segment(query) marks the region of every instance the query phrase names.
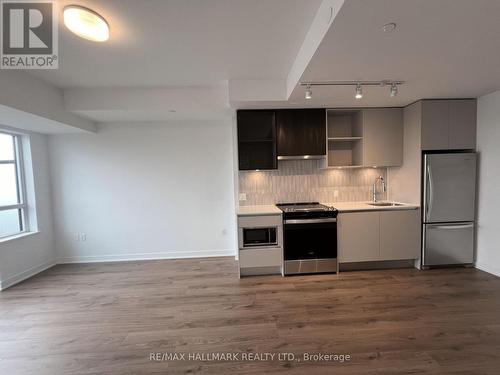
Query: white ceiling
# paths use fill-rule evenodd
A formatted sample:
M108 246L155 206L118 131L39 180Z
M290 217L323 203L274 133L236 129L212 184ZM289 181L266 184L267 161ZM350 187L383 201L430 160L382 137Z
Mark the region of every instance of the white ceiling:
M60 25L60 68L55 71L34 71L30 73L57 87L63 88L67 110L93 121L158 121L174 119L216 119L232 115L228 105L238 108L390 106L403 106L423 98L447 98L476 97L500 89L500 0L345 0L321 0L101 0L76 1L97 11L111 24L111 40L101 45L78 38ZM287 80L298 62L303 63L301 81L356 80L406 80L397 97L389 98L389 88L365 87L363 100L355 100L353 87L313 87L313 100L304 100L304 87L296 86L288 98ZM394 21L398 26L393 33L382 33L381 26ZM62 0L58 2L60 10L73 1ZM186 94L185 87L191 87L194 94ZM217 95L211 93L214 87Z
M75 3L89 7L104 16L110 24L111 32L109 41L101 44L87 41L72 34L64 25L60 24L59 69L55 71L33 71L34 75L58 87L153 87L218 84L232 78L260 79L285 78L297 54L321 1L317 0L138 0L74 1L60 0L58 4L61 12L64 6Z
M313 106L402 106L422 98L476 97L500 89L500 0L347 0L344 4L332 25L303 74L301 81L346 80L368 80L397 79L406 81L396 98L389 98L389 88L365 88L363 100L354 100L354 88L324 87L313 87L313 99L306 104ZM288 101L304 104L304 87L296 87ZM394 22L398 25L394 32L385 35L380 28L388 22Z

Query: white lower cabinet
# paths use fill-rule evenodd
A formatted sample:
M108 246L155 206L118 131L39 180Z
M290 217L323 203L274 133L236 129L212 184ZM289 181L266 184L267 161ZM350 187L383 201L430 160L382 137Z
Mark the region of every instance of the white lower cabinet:
M395 260L416 259L420 257L421 245L420 210L411 210L409 211L384 211L380 212L380 258L383 260Z
M393 211L381 211L340 213L338 217L338 245L339 259L340 263L416 259L420 257L420 210L395 210Z
M343 263L350 262L372 261L379 260L379 212L357 212L353 213L341 213L338 217L338 244L339 262Z
M283 240L282 215L255 214L250 216L238 216L238 223L239 263L240 275L283 274ZM245 244L245 239L247 235L249 244ZM254 241L259 240L260 244ZM275 238L272 236L273 230Z

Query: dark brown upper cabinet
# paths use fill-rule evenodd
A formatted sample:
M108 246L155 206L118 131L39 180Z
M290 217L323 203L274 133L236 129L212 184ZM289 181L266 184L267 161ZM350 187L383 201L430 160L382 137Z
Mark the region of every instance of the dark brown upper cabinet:
M277 131L277 152L279 158L288 158L308 156L326 156L326 109L281 109L276 111Z
M238 141L238 148L239 170L273 169L277 169L276 138L276 115L274 110L237 110L237 117Z

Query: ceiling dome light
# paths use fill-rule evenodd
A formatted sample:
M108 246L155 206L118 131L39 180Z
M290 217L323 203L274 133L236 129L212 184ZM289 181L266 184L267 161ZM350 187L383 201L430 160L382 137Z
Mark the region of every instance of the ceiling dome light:
M91 41L102 42L109 40L109 26L105 19L97 13L85 7L75 5L71 5L64 8L63 17L64 15L64 23L68 29L78 36Z
M392 83L391 86L390 92L390 96L391 98L396 96L398 93L398 88L396 83Z
M386 33L389 33L395 30L397 25L395 24L397 23L389 23L382 26L382 31Z
M357 99L361 99L363 96L362 92L362 88L361 84L358 83L356 86L356 90L355 97Z
M312 90L310 85L308 85L306 89L305 95L305 99L312 99Z

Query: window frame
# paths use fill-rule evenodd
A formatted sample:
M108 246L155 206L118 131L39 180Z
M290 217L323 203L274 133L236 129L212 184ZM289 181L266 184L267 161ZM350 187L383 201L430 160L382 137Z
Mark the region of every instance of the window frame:
M22 135L0 129L0 134L11 136L13 138L14 154L14 160L0 160L0 164L12 164L15 166L16 176L17 197L19 203L11 205L0 205L0 211L14 210L18 210L19 220L19 226L20 230L17 232L4 235L0 235L0 240L6 239L10 237L17 236L21 234L29 232L29 228L27 208L28 208L27 201L26 183L24 167L24 163L22 146Z

